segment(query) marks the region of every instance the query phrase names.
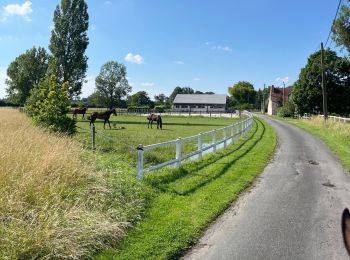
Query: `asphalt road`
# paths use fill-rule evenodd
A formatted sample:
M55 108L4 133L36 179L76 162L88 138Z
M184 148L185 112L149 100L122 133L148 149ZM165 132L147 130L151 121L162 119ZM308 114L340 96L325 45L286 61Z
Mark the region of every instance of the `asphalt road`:
M332 152L317 138L296 127L274 119L263 117L275 128L278 138L278 146L273 160L266 168L251 190L247 192L209 228L196 246L184 256L184 259L250 259L349 259L342 242L340 219L343 209L350 206L350 176Z

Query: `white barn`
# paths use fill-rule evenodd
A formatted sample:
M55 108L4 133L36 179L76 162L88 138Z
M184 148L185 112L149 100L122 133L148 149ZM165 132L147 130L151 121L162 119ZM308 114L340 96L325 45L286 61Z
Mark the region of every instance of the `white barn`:
M193 112L224 112L226 104L226 94L177 94L173 102L172 108L174 111Z

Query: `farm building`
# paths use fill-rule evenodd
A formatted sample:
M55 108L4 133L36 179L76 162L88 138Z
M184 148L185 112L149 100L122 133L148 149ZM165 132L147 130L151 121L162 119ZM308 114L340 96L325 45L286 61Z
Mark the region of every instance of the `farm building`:
M176 111L197 112L224 112L226 104L226 94L177 94L174 100L172 109Z
M276 87L272 85L270 88L270 93L269 95L267 113L270 115L276 115L277 113L277 108L283 105L283 102L287 102L290 100L293 87L292 89L291 85L290 87L282 88L284 87Z

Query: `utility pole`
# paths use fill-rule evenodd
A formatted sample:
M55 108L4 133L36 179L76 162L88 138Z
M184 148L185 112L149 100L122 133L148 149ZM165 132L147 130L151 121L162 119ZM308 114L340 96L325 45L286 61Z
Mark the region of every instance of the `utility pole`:
M263 94L263 114L265 114L265 85L264 83Z
M323 106L324 120L326 121L328 118L327 99L327 94L325 81L324 68L324 53L323 42L321 42L321 68L322 82L321 82L323 98Z
M285 104L285 83L283 80L283 107Z

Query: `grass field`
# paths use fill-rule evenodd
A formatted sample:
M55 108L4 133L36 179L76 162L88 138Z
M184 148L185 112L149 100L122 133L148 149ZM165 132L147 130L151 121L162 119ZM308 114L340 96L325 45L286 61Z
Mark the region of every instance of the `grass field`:
M97 133L96 136L96 146L99 151L110 154L114 153L116 157L129 163L136 167L136 147L140 144L146 145L153 144L188 136L196 135L201 132L209 131L216 128L220 128L237 122L239 119L207 117L179 117L163 116L163 130L157 130L155 125L152 129L147 127L148 122L145 116L111 116L111 130L107 125L105 131L103 128L103 121L100 120L95 124ZM154 163L159 163L170 159L175 158L175 145L167 147L160 148L144 152L144 162L145 166ZM78 140L86 145L89 149L91 145L91 134L88 121L78 121ZM184 152L195 151L197 142L193 141L185 144L183 147ZM211 143L211 136L208 136L203 139L203 143ZM217 136L218 140L223 138L222 132Z
M218 153L205 156L203 161L198 161L186 163L179 169L162 169L156 172L152 172L147 175L143 183L144 187L150 195L148 201L147 207L142 220L133 228L129 232L127 237L114 249L108 250L97 256L98 259L173 259L178 257L199 238L204 228L212 221L236 199L243 190L250 186L257 175L263 170L274 150L276 140L274 130L263 121L255 118L253 130L245 137L224 150L220 150ZM104 161L107 157L102 154L101 163L105 163L105 167L113 167L113 160ZM209 128L224 124L214 120L215 124L204 123ZM192 129L185 128L187 135L191 134ZM174 123L180 119L174 118ZM166 128L172 129L169 124Z
M322 118L315 117L311 120L293 119L284 119L284 120L297 126L307 131L323 140L330 148L339 158L348 171L350 171L350 124L340 122L336 122L329 120L326 124Z

